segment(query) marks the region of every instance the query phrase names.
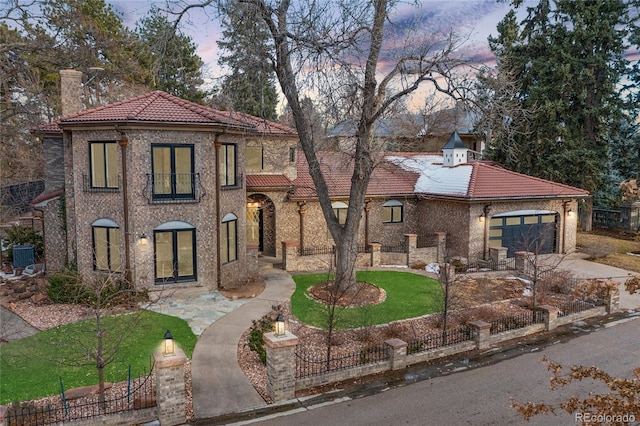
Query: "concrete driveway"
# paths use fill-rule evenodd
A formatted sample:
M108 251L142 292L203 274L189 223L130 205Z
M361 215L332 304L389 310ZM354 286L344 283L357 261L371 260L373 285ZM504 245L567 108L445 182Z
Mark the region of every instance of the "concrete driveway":
M620 309L625 310L640 308L640 294L631 295L625 289L623 283L636 273L587 260L588 255L577 252L558 258L558 255L550 255L549 260L555 259L560 260L559 269L567 270L572 272L573 276L579 278L608 278L620 283Z

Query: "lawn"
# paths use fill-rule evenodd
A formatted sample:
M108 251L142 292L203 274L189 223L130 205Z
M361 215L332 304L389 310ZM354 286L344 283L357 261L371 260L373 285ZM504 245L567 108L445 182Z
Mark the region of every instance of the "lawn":
M424 276L407 272L383 271L359 271L356 276L357 280L367 282L382 288L386 291L386 300L380 304L363 307L338 308L335 329L345 329L382 324L401 319L417 317L442 310L443 293L441 286L438 281ZM316 284L327 281L327 274L315 274L311 275L293 275L297 288L291 298L291 311L298 319L306 324L322 328L327 328L327 306L311 298L308 294L307 289Z
M640 256L635 256L626 254L632 252L640 252L640 241L632 241L594 233L578 233L577 239L577 243L579 250L590 255L593 261L636 272L640 272Z
M82 346L96 345L94 320L87 320L64 325L40 332L32 336L0 346L0 404L16 401L29 400L60 393L60 377L66 389L97 384L97 371L94 363L84 355ZM116 360L105 368L105 380L111 382L126 381L129 364L133 377L139 376L149 372L152 352L158 348L166 330L170 329L177 344L190 358L197 339L186 322L181 319L144 310L138 315L126 314L102 318L106 324L104 328L110 333L104 341L113 342L116 336L125 336L116 354Z

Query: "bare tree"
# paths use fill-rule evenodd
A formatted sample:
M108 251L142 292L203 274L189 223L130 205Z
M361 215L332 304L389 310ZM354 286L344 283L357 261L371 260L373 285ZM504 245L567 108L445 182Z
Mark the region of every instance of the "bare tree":
M457 88L449 85L455 68L464 62L455 53L461 42L452 32L444 34L429 34L418 18L413 21L410 30L403 26L406 22L393 14L397 2L388 0L303 2L258 0L245 0L256 20L267 28L271 38L268 56L293 117L300 141L328 228L336 244L337 258L335 280L340 288L347 288L355 280L354 260L357 254L358 234L367 188L371 175L381 156L375 147L371 132L377 122L398 103L414 92L424 83L430 83L437 91L453 97L462 97ZM358 122L350 165L353 169L346 222L341 225L332 208L329 189L316 152L320 142L315 140L310 119L304 111L302 99L316 92L326 107L331 106L343 117L354 119ZM178 20L186 16L192 8L217 5L223 13L230 10L226 1L207 0L183 6L178 14Z

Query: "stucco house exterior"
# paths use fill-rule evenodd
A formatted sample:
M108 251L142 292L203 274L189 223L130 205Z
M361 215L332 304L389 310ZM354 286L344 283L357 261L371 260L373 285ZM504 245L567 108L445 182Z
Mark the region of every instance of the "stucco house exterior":
M218 111L157 91L98 108L74 112L36 130L47 150L47 188L34 205L44 216L48 270L60 269L65 262L75 261L80 273L125 273L138 288L156 289L171 286L233 287L257 272L258 256L283 258L291 246L299 256L329 252L332 243L295 129L240 113ZM359 237L365 253L375 248L403 254L412 248L437 247L436 253L415 251L412 256L396 256L380 263L442 260L444 255L472 261L487 258L491 250L500 247L504 255L512 258L515 252L564 253L575 251L578 201L589 196L587 191L512 172L493 162L479 160L455 131L440 152L380 152L366 195ZM325 151L317 153L327 181L336 215L341 219L347 212L352 165L347 152ZM293 269L316 269L325 264L312 262ZM73 77L67 84L77 84Z

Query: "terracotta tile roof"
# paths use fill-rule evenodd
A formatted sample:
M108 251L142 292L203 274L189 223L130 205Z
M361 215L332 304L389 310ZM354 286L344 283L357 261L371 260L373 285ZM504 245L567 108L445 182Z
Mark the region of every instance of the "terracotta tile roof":
M372 196L395 195L413 195L415 183L418 177L417 173L405 170L391 163L382 163L374 169L367 191L367 195ZM317 152L318 157L330 192L331 197L349 197L351 178L353 171L353 163L350 156L337 152ZM297 160L298 177L292 182L296 187L292 197L317 197L316 190L311 177L308 172L309 168L303 153L299 153Z
M248 128L246 123L230 118L228 114L177 97L161 91L155 91L122 101L83 111L61 118L60 123L62 127L66 125L105 122L154 122L177 123L212 124L235 127Z
M35 133L55 133L62 132L61 127L77 124L117 122L143 122L221 125L219 126L238 128L263 134L268 134L297 136L296 130L287 126L239 112L220 111L185 100L161 91L155 91L140 96L92 109L86 110L64 117L54 122L42 125L31 130Z
M467 195L472 198L488 198L503 197L507 198L518 197L543 197L554 196L559 197L563 196L580 197L589 196L588 191L574 187L538 178L514 172L503 168L493 163L481 161L473 163L473 172L469 184L469 190Z
M257 133L286 135L297 136L297 130L291 127L244 113L236 111L221 112L231 118L246 123L246 124L255 127Z
M280 187L287 188L291 186L292 182L285 175L246 175L246 184L247 188L262 188L267 187L271 188L276 187Z
M542 179L537 178L507 170L492 162L484 161L473 161L453 167L442 167L442 155L434 154L401 153L385 156L386 160L406 170L414 171L420 175L414 188L416 193L437 197L468 199L500 199L566 197L585 197L589 195L588 191Z
M43 192L35 198L32 200L31 205L36 205L45 201L58 197L62 195L64 191L63 189L55 189L57 190L52 190Z

